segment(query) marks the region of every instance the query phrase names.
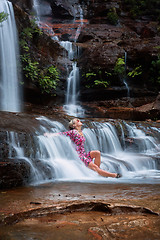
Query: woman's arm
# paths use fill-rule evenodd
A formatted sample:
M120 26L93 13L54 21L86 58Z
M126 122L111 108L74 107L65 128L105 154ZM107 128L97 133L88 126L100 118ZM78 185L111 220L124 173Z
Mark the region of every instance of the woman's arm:
M44 133L44 136L49 137L61 135L63 135L71 137L72 133L73 135L73 130L70 130L66 132L50 133Z
M44 133L44 136L47 137L57 136L61 133Z

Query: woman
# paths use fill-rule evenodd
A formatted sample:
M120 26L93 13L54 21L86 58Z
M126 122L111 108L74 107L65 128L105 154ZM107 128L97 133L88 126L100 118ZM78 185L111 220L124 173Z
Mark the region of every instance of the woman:
M59 134L69 136L71 140L75 143L75 147L80 159L83 161L86 166L95 171L100 175L104 177L108 177L119 178L122 176L118 173L111 173L104 170L100 169L101 160L101 156L100 151L96 150L91 151L89 152L85 152L84 144L85 140L83 133L81 129L82 125L82 123L79 119L75 118L69 122L69 125L70 131L57 133L46 133L43 135L48 136L55 136ZM93 161L94 158L94 163Z

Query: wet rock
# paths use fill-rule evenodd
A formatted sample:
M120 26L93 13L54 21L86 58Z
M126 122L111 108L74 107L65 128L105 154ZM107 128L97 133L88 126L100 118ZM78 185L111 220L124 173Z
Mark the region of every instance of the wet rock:
M141 38L152 38L156 36L158 32L158 22L153 21L150 19L148 19L134 20L130 18L126 18L126 20L124 17L123 22L123 23L137 34L137 36L141 36Z
M160 46L159 26L152 16L148 17L144 16L139 19L132 19L128 13L120 0L105 1L99 0L80 1L76 0L73 1L69 0L64 1L58 0L48 0L47 2L51 5L54 19L53 29L58 35L59 39L63 40L74 39L73 34L76 30L78 25L69 24L69 19L80 19L80 6L83 13L84 20L79 37L76 44L81 48L80 55L78 62L81 72L81 85L82 99L84 96L83 91L87 91L86 86L86 80L84 76L88 72L108 72L113 73L109 80L111 86L124 86L121 79L113 74L115 65L118 58L123 58L126 51L127 55L127 69L132 70L137 64L142 65L144 69L143 74L141 77L142 81L137 81L135 84L135 79L130 79L129 85L131 86L137 85L140 90L149 79L149 70L151 62L157 58L159 51L155 46ZM60 103L64 102L65 89L67 72L65 66L67 60L62 53L63 50L58 43L50 39L51 38L44 33L42 36L34 37L34 41L31 41L30 48L33 53L35 60L39 61L41 66L48 66L50 63L56 65L60 71L60 81L56 93L59 96L56 98L43 94L43 98L37 84L29 81L25 79L25 100L38 104L49 104L50 101ZM14 4L17 25L20 34L23 31L24 27L30 26L29 21L28 9L31 8L32 3L31 1L11 0ZM111 11L118 15L118 24L114 25L108 21L107 14ZM95 98L97 97L97 88L101 91L101 87L96 87L96 89L93 82L92 87ZM85 98L89 98L85 101L90 101L90 95L85 94ZM108 98L108 97L104 90L103 95L103 99ZM153 91L157 91L156 86L151 86ZM103 73L102 80L106 80L106 76ZM115 98L119 98L118 90ZM136 97L134 90L132 97ZM123 96L126 96L126 91Z
M22 113L14 113L4 112L0 112L0 130L2 131L6 130L7 131L21 132L25 133L29 133L33 132L35 128L39 126L39 122L36 118L29 115L30 114Z
M65 202L65 203L54 206L31 209L27 211L21 212L14 214L7 215L0 220L0 224L3 229L5 224L5 229L0 233L0 237L9 232L12 235L12 232L16 233L17 228L24 233L23 229L28 227L27 236L34 234L34 236L39 237L39 233L45 237L45 233L49 231L51 239L53 239L53 233L54 235L54 239L57 239L65 234L66 239L75 239L78 235L82 239L88 239L88 236L92 236L96 239L108 239L123 238L125 230L125 239L134 239L137 237L144 238L147 230L147 236L149 236L149 239L158 239L160 235L158 228L160 220L158 214L151 211L151 210L134 206L125 206L122 204L109 205L104 202L94 202L86 201L82 203L80 202L75 204L74 202L70 203ZM7 225L11 225L9 230ZM11 233L10 232L10 228L13 229ZM32 226L34 229L33 231Z
M32 61L38 63L39 68L45 69L52 65L57 67L60 73L59 77L61 81L59 81L59 88L62 90L57 90L57 94L61 95L61 97L65 95L63 94L64 88L64 83L67 73L67 71L65 65L67 60L64 56L65 51L60 45L57 41L53 40L47 32L42 31L42 34L35 33L37 32L35 31L32 32L32 37L27 42L29 49L29 53ZM24 83L23 87L24 91L24 100L38 104L42 104L47 103L49 98L50 99L54 98L55 101L55 97L48 95L50 94L42 94L38 81L32 81L31 79L23 77ZM22 9L19 5L14 5L14 9L17 28L18 28L19 38L21 41L21 35L23 32L25 28L31 29L33 28L30 19L31 18L29 14ZM24 55L23 48L21 50L21 55Z
M153 105L153 108L159 110L160 110L160 92L156 99Z
M28 12L32 9L33 0L10 0L11 2L15 4L21 8L25 11L29 11Z
M136 108L136 111L140 113L142 115L146 116L146 118L150 118L155 120L160 119L160 94L159 94L154 102L144 105L140 107Z
M0 188L10 188L24 185L30 183L35 177L33 171L34 166L37 166L37 169L45 174L50 178L53 178L54 174L53 169L45 164L36 159L35 153L38 151L37 146L35 140L35 129L40 125L36 119L29 115L21 113L13 113L1 112L0 115L0 175ZM19 154L17 152L16 147L22 150L22 159L19 158ZM26 156L23 160L23 153Z
M30 165L28 162L23 159L8 159L2 160L1 158L0 163L0 189L12 188L15 187L24 185L29 182L31 172Z
M57 0L53 0L55 1L50 1L50 2L52 9L53 14L55 18L69 19L73 19L76 15L77 12L76 5L78 9L78 1L73 1L69 0L67 1Z
M89 90L85 99L85 93L84 95L84 99L87 100L87 98L93 101L89 102L84 101L83 104L86 110L86 114L90 114L94 116L98 116L116 119L134 120L139 121L143 121L148 119L155 120L153 121L160 119L159 100L159 96L158 94L157 98L154 96L147 97L147 95L144 91L144 97L142 97L143 94L143 89L139 98L140 92L135 94L138 96L135 98L123 98L123 94L125 91L125 89L117 91L112 89L110 91L108 88L108 92L106 89L106 92L103 90L101 91L101 96L99 91L96 92L100 94L95 96L99 101L94 102L93 94L93 90ZM105 92L106 96L109 100L105 100L105 98L103 94ZM148 92L148 95L152 95L152 94ZM120 99L115 99L118 98Z

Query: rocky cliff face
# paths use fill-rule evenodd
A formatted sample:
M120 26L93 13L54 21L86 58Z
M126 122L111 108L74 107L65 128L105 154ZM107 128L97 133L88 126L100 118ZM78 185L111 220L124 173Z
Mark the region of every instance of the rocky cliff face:
M137 67L140 67L141 71L140 71L132 77L127 77L127 83L130 88L131 97L137 97L137 87L144 91L143 95L157 95L159 90L159 84L157 81L157 76L153 77L153 67L152 62L157 61L159 54L160 37L159 32L159 23L152 14L147 14L143 13L139 16L131 16L131 12L127 7L127 1L114 0L110 1L93 0L81 1L76 0L72 1L68 0L64 1L58 0L46 0L50 5L52 9L55 27L53 23L53 29L58 35L60 39L70 40L71 34L66 32L66 22L78 16L78 9L80 5L83 11L83 23L79 37L76 44L81 48L81 54L78 62L81 72L81 101L92 100L93 92L95 93L95 96L99 96L99 100L103 100L106 99L105 95L106 89L104 83L105 80L110 87L118 86L122 89L116 88L118 98L122 96L127 96L123 80L124 76L119 76L119 74L115 73L115 66L118 58L126 60L126 72L136 72ZM62 60L62 54L59 59L59 47L54 43L49 44L50 41L43 36L38 44L39 48L37 50L37 41L35 44L34 55L40 58L44 62L44 54L46 55L45 60L55 63L60 62L58 66L63 73L63 63L67 60ZM13 0L13 2L25 11L30 12L33 2L29 1ZM17 15L17 21L21 31L24 23L25 15ZM60 97L60 93L64 91L65 80L65 76L63 75L58 94ZM96 86L95 82L97 78L100 82ZM90 73L90 78L85 77L87 73ZM59 23L58 30L56 23ZM47 46L44 44L48 41ZM70 33L72 30L70 27Z
M45 71L49 66L56 66L60 73L60 77L59 90L57 88L58 95L62 97L64 94L64 87L63 85L65 80L66 74L66 70L64 66L66 61L64 54L64 49L55 41L47 34L43 32L37 31L38 29L34 29L35 24L32 20L32 5L33 5L32 1L20 1L14 0L13 3L17 27L19 35L20 51L21 56L26 57L24 61L31 61L29 68L30 68L30 74L35 75L38 73L33 73L32 67L34 67L34 64L37 64L39 68ZM32 78L27 77L23 74L24 86L24 100L30 102L43 104L47 101L48 103L48 98L52 99L52 96L49 96L49 94L43 94L37 81L30 79ZM26 66L24 66L22 60L22 74L23 70ZM28 51L24 51L26 45Z

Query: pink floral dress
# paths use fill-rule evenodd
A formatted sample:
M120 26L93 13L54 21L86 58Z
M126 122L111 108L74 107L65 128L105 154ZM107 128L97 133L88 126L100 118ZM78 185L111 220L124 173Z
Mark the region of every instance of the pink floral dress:
M72 141L74 142L76 150L78 154L80 159L84 162L87 167L89 164L92 160L92 158L90 156L90 152L85 152L85 150L84 146L85 140L84 136L80 135L77 130L73 129L75 130L71 130L66 132L62 132L59 134L69 136Z

